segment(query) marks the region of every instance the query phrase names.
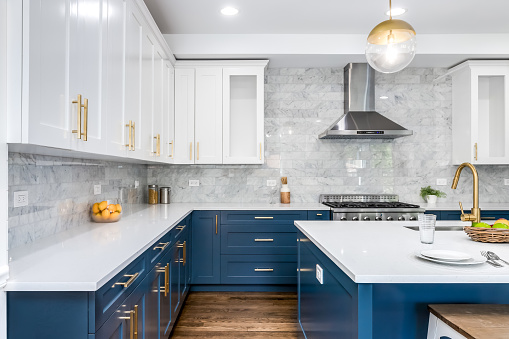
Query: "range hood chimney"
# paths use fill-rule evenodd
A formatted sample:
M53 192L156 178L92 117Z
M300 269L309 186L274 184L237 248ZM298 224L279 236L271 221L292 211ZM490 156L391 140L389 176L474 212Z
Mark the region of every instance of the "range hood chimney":
M319 139L389 139L412 135L412 131L408 130L377 112L375 110L375 70L366 63L348 63L344 69L344 114L337 120L325 131L319 135Z

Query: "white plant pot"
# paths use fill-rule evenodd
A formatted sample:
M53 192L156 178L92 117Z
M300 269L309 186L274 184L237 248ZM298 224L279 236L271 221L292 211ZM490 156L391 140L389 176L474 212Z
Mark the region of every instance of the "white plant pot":
M437 196L435 195L427 195L426 198L427 203L430 204L436 204L437 200Z

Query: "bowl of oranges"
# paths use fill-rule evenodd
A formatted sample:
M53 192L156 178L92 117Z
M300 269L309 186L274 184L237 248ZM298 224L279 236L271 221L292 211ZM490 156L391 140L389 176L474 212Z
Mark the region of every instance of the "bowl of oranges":
M119 204L108 204L108 201L101 201L103 202L94 203L92 207L92 211L91 216L93 221L100 223L109 223L118 221L121 217L122 211L122 206Z

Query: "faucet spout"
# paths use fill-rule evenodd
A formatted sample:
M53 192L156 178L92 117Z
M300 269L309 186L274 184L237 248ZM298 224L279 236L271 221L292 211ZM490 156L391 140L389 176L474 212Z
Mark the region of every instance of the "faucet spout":
M471 214L464 214L463 209L462 210L461 220L464 221L480 222L480 218L479 197L479 180L478 173L475 167L470 163L462 163L457 169L453 179L453 182L451 188L456 190L462 170L466 167L470 168L473 176L473 206L471 210ZM461 201L460 204L461 207Z

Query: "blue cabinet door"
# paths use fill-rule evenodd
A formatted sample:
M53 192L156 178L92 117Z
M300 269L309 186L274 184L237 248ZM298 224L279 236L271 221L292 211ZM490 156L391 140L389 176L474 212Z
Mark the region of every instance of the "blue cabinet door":
M180 299L182 303L186 296L188 292L189 288L189 277L190 273L189 264L189 233L186 231L182 236L178 242L180 251L179 253L181 266L180 269Z
M193 260L192 269L192 284L220 284L220 278L220 213L217 211L194 211L192 218L192 256Z
M312 211L310 210L307 215L308 215L308 220L330 220L330 210L317 211L315 210Z
M146 326L145 339L160 339L160 325L161 321L160 317L161 311L160 297L161 277L164 278L164 273L161 274L161 271L164 272L164 265L161 269L162 263L158 262L154 268L149 272L146 278L150 287L147 291L146 302Z
M170 288L171 310L171 324L173 325L175 322L180 304L180 254L180 250L178 245L174 245L170 250L171 255L170 270Z
M430 211L426 210L425 213L426 214L432 214L436 215L436 220L446 220L444 219L443 219L442 215L442 211L428 210Z

